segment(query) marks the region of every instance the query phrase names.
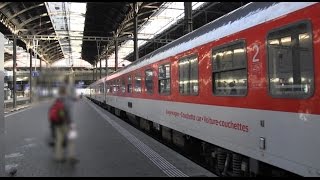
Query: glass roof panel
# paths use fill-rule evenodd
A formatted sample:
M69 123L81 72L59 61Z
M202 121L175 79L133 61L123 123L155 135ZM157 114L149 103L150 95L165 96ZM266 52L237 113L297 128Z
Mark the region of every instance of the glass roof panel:
M184 18L184 2L167 2L162 5L157 12L155 12L152 16L138 31L138 39L140 38L147 39L151 39L155 37L157 35L161 33L172 26L173 25L179 20L183 18ZM134 42L131 40L123 43L119 48L118 54L119 58L123 59L124 58L133 51ZM204 4L204 2L192 2L192 9L195 10L199 8L200 6ZM139 47L143 45L148 41L140 40L138 42L138 47ZM114 52L113 54L112 53L110 57L114 57Z
M120 68L128 65L132 63L131 62L127 60L122 59L118 59L118 68ZM109 58L108 61L108 68L114 68L115 66L115 59L113 58ZM105 68L105 59L102 59L101 62L101 67L104 68ZM98 62L97 65L98 68L100 68L100 62Z
M77 67L92 68L92 65L86 61L81 59L73 59L72 63L71 61L70 63L69 59L62 59L57 61L53 63L52 63L51 67Z
M83 35L84 26L86 10L87 3L61 2L46 2L46 6L55 30L58 36L70 36L77 37L77 39L82 39ZM138 38L142 38L151 39L157 35L161 33L170 27L183 17L184 19L184 2L167 2L160 6L158 11L154 13L150 19L145 23L142 26L138 31ZM71 40L60 40L59 42L61 46L63 46L62 50L65 58L68 59L68 63L72 63L74 59L78 59L81 57L82 45L82 40L73 40L71 37ZM124 42L119 48L119 59L122 59L133 51L133 40ZM192 2L192 9L194 10L200 7L205 2ZM144 44L148 41L138 40L138 48ZM114 59L114 53L109 57Z
M24 68L30 67L30 53L26 52L23 48L17 45L16 48L16 55L17 67L19 68L23 67ZM4 52L11 55L13 54L13 41L6 38L5 39L4 48ZM40 67L40 59L33 56L32 59L32 66L35 67ZM12 58L7 60L4 63L4 67L7 68L12 68L13 66L13 60ZM46 62L42 60L42 67L46 67L47 65L47 63Z
M73 59L79 59L81 55L80 53L82 46L82 40L83 35L85 18L86 10L87 3L62 2L47 2L46 5L48 11L55 30L58 36L66 35L71 36L71 40L65 42L59 41L60 45L63 46L65 45L69 48L63 48L63 53L65 58L69 58L69 61L72 65ZM72 36L77 36L79 40L72 40Z

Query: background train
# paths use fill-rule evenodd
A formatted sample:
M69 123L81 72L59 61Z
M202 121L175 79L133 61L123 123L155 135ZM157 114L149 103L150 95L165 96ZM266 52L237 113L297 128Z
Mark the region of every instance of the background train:
M304 2L258 2L248 4L164 46L122 69L91 84L88 89L87 97L119 116L128 118L131 123L142 129L156 134L186 151L196 153L212 166L215 172L221 175L244 176L266 175L281 176L291 175L310 176L320 176L320 78L320 3Z

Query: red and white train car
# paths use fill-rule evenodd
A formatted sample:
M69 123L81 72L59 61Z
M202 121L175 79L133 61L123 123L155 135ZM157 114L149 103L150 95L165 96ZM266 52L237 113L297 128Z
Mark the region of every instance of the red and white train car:
M119 115L125 114L136 120L142 128L147 129L153 128L160 131L164 139L170 139L180 146L184 146L189 138L196 138L202 142L202 147L218 166L219 172L226 172L231 168L234 175L241 175L245 172L259 174L270 165L301 176L320 176L320 107L320 3L306 2L259 2L248 4L188 34L142 58L127 67L97 81L90 86L91 92L89 97L112 109ZM148 122L153 124L151 128Z

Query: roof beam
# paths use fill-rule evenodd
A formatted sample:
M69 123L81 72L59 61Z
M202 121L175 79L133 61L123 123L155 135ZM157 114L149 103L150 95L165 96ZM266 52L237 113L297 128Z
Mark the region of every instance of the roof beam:
M59 56L64 56L62 51L57 51L59 52L55 52L47 53L47 54L51 61L52 60L56 57Z
M61 49L56 50L58 49L54 49L58 46L54 46L50 48L43 51L45 55L46 54L50 54L56 52L57 52Z
M4 8L5 6L11 3L12 2L5 2L1 4L0 5L0 9Z
M133 22L129 22L131 23L127 23L122 30L127 30L128 28L132 28L134 27L129 27L133 25ZM143 21L148 20L146 19L150 19L146 17L147 18L139 19L138 20L138 24L141 25Z
M38 27L42 26L43 25L51 23L51 21L45 21L47 22L43 22L40 24L41 23L37 23L29 24L29 28L30 27L29 29L33 29L34 30Z
M147 6L148 4L148 6L152 6L159 3L164 3L162 2L148 2ZM146 1L146 3L147 3L147 2Z
M145 12L142 12L137 14L138 16L139 17L149 13L152 13L156 11L156 9L148 11Z
M133 6L131 6L131 10L130 11L127 15L122 23L120 24L118 29L116 30L116 34L119 35L122 31L123 27L125 27L127 23L133 19L134 18L135 8L134 10ZM143 2L138 2L137 5L137 11L139 11Z
M156 7L152 5L159 3L157 2L153 3L149 3L143 6L144 2L137 2L137 5L136 10L133 6L133 4L131 4L131 9L129 13L127 14L125 18L118 27L114 35L117 37L122 35L124 31L134 23L130 22L132 23L128 23L133 20L135 11L137 12L144 7L148 8L149 7L155 8ZM102 52L101 54L108 54L107 50L108 51L114 50L111 48L105 48ZM145 18L143 19L138 19L138 26L142 24L140 23L142 22L149 18ZM144 12L143 14L139 15L139 13L138 12L138 16L140 16L144 14L149 13L153 13L153 11L148 11L150 12ZM113 46L114 42L111 42L109 45L109 46ZM121 44L121 42L118 43Z
M46 13L36 16L35 16L31 18L30 18L22 23L18 25L17 30L21 29L23 27L29 23L33 21L41 18L42 17L48 16L48 14Z
M0 7L1 14L0 12L0 22L8 28L11 32L12 33L14 33L14 28L15 30L16 25L11 22L6 21L6 19L8 19L7 15L4 13L3 12Z
M48 27L50 28L45 28L42 30L37 32L35 35L37 35L52 29L55 29L52 27Z
M211 10L209 9L219 4L221 4L221 2L207 2L201 6L203 6L203 7L193 12L193 20L201 14L208 13L214 13L222 15L227 14L227 12L226 12ZM178 22L175 26L171 28L166 30L154 38L160 39L163 38L167 35L172 34L170 33L174 32L183 25L183 23L179 23L179 20ZM157 41L153 42L147 43L140 47L141 51L142 51L145 49L150 52L154 50L153 49L151 46ZM132 57L133 55L133 53L131 53L125 58ZM180 37L181 37L181 35L177 35ZM147 49L152 49L151 51ZM173 38L176 39L178 38ZM215 9L217 9L216 7Z
M157 6L145 5L141 7L143 8L154 9L158 9L160 7Z
M43 52L44 54L50 50L57 47L60 47L60 44L54 44L54 45L50 43L47 43L49 44L42 48L39 48L39 51ZM49 49L48 46L51 46Z
M8 18L8 22L9 21L19 15L25 12L30 10L44 5L44 3L40 3L42 4L35 5L21 11L20 11L17 13Z
M65 38L66 36L47 35L19 35L19 38L27 40L31 40L35 39L42 40L49 40L47 41L54 40L59 40ZM115 38L116 37L105 37L87 36L68 36L70 40L74 40L89 41L96 41L107 42L109 41L113 42ZM155 42L162 42L165 40L159 39L154 39L138 38L138 40L141 40ZM117 38L119 42L122 41L129 40L133 40L133 38L131 37L120 37L122 38ZM171 43L172 39L166 39L165 42L170 41ZM7 37L12 39L12 35L8 35Z
M62 53L61 51L61 53L57 53L52 56L48 56L48 59L50 59L50 61L54 61L52 60L57 57L62 57L60 58L64 57Z

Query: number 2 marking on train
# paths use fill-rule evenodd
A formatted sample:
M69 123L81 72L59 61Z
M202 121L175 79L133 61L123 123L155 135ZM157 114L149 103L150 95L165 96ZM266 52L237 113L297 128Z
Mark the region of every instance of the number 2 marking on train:
M259 60L260 59L256 58L259 52L259 46L256 44L254 44L253 48L255 52L255 56L254 54L252 62L259 62Z

